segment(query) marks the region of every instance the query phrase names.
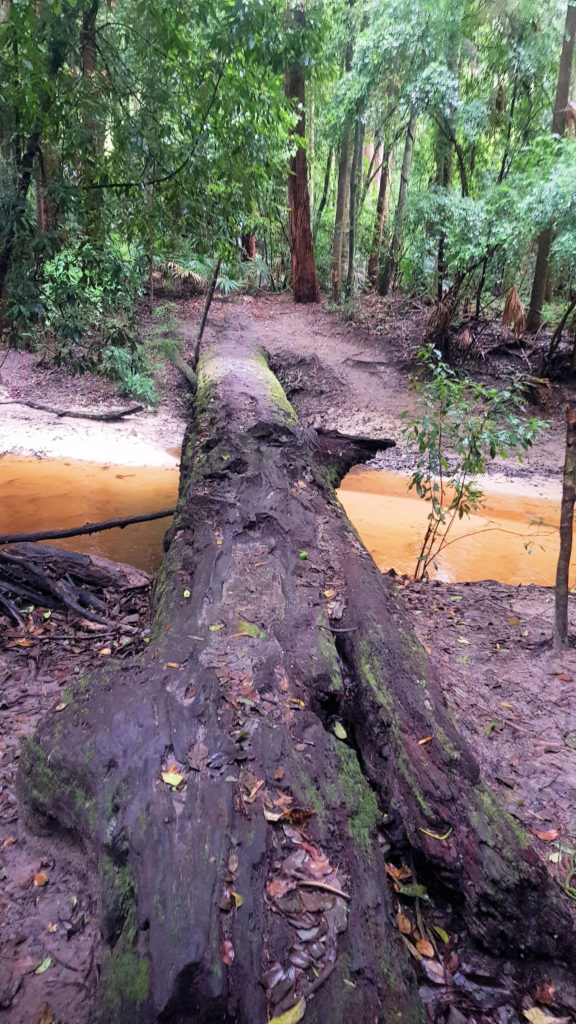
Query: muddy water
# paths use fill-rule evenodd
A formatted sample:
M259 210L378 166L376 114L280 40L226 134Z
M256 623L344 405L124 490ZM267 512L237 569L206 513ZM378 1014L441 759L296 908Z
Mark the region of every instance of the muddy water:
M93 521L145 513L174 505L178 486L178 463L176 457L172 468L102 465L76 461L56 461L6 457L0 459L0 533L67 527ZM456 525L453 537L463 538L448 547L439 560L439 577L450 582L491 578L508 583L553 584L557 551L558 499L554 501L516 491L505 493L485 490L489 499L484 513ZM427 508L408 488L403 475L357 468L342 483L339 498L380 568L412 573L426 523ZM162 558L162 538L170 520L162 520L58 542L66 548L91 552L154 572ZM530 525L532 519L543 520L548 526Z
M0 461L0 533L18 532L69 527L86 523L141 514L171 507L175 504L178 489L179 465L175 457L172 468L103 465L77 461L38 460L5 456ZM57 542L59 547L93 553L149 571L157 569L162 559L162 538L170 523L169 518L83 537L75 537Z
M555 501L534 495L531 489L518 486L507 491L492 489L487 485L483 487L487 501L481 515L473 515L455 524L450 533L450 543L438 559L438 571L430 573L445 581L458 582L492 579L503 583L553 585L558 551L559 494ZM399 573L413 574L420 545L426 527L427 505L412 491L408 491L406 477L397 473L365 470L357 467L343 481L339 496L346 511L379 567L385 569L392 567Z

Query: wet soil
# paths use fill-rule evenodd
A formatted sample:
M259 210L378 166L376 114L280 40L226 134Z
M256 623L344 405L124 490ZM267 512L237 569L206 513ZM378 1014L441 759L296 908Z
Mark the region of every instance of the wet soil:
M513 815L529 830L544 862L562 885L576 884L569 875L576 845L576 652L572 647L559 656L549 649L554 595L549 588L508 586L490 581L471 584L415 583L398 579L399 592L419 636L440 666L446 699L474 749L484 773ZM0 962L0 1020L15 1024L88 1024L95 968L97 887L81 854L73 861L55 839L32 838L19 820L14 785L20 745L44 713L60 701L69 684L102 657L124 656L104 638L72 617L53 615L48 621L38 608L24 632L3 618L0 663L0 925L2 929L2 958ZM323 308L294 306L288 297L244 298L215 301L205 339L211 342L223 317L233 309L253 321L257 338L269 349L273 364L301 418L308 424L374 436L399 436L399 413L413 403L408 387L413 353L422 340L425 310L397 300L389 304L367 299L355 323ZM143 413L114 424L64 419L19 405L0 406L0 429L5 453L72 458L80 452L86 458L128 464L169 465L167 451L181 444L186 406L186 385L169 365L159 378L162 400L158 413ZM100 409L119 404L114 386L95 377L71 378L65 371L36 366L30 353L11 353L2 364L2 399L26 398ZM520 467L498 466L507 476L520 475L558 486L563 458L563 418L560 394L551 390L536 412L551 421L551 429ZM473 364L472 371L488 376L521 369L523 354ZM183 339L191 346L202 300L192 299L178 307ZM410 469L411 453L402 444L378 460L384 469ZM37 874L48 876L44 885L33 884ZM572 632L576 635L576 612L571 608Z

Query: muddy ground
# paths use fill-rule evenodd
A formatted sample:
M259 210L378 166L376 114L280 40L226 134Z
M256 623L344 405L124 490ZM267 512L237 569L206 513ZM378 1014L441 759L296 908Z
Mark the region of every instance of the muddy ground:
M576 884L570 876L576 845L576 653L573 647L559 656L549 648L554 594L544 587L511 587L489 581L471 584L417 583L396 577L395 584L417 634L441 667L447 700L490 782L515 818L527 828L545 863L562 885ZM72 616L35 609L26 615L24 629L2 616L0 663L0 1021L18 1024L89 1024L91 992L98 972L97 885L81 852L74 860L56 839L29 836L19 818L14 786L20 745L45 712L63 702L76 677L101 657L128 657L127 635L137 644L145 640L148 609L141 589L135 608L127 608L110 594L111 605L118 605L115 631L106 633ZM367 299L352 322L324 308L295 306L288 297L245 297L215 301L205 338L208 343L226 315L250 319L301 418L309 424L377 437L399 437L399 414L414 403L408 387L414 352L422 341L426 308L413 304ZM65 418L19 405L0 405L0 435L5 453L162 465L167 451L180 445L186 411L186 385L171 365L159 374L160 407L157 413L144 412L113 425ZM95 377L72 378L63 370L37 366L31 353L10 353L3 362L0 401L38 400L55 405L105 409L120 402L113 384ZM551 429L521 466L499 465L496 471L535 479L544 495L558 487L563 457L563 416L559 389L543 389L535 413L550 420ZM478 350L470 370L492 381L526 368L527 352L493 329L484 358ZM202 300L193 298L176 309L182 337L190 349ZM410 469L411 452L401 443L379 461L388 468ZM576 635L576 609L571 608L571 628Z

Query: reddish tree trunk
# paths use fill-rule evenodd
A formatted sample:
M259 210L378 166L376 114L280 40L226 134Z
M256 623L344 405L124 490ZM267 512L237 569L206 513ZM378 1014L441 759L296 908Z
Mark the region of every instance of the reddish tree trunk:
M311 226L306 151L299 143L296 153L290 160L288 183L289 213L289 229L292 267L292 289L295 302L314 303L321 301L316 270ZM299 119L294 131L297 140L305 138L305 81L302 67L293 64L286 73L285 88L287 97L297 102L299 110Z
M254 235L249 231L241 234L241 257L243 261L247 261L256 258L256 240Z

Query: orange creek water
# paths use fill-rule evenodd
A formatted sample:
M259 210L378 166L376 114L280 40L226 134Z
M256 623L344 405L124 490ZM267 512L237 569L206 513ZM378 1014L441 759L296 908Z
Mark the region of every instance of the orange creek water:
M173 468L103 465L85 462L40 460L16 457L0 458L0 533L59 528L154 511L174 505L178 486L178 465L175 458ZM511 584L534 583L552 586L555 574L559 497L553 500L522 492L510 482L508 491L486 489L486 505L482 512L456 524L450 536L452 542L439 557L437 577L450 582L492 579ZM339 492L340 500L379 567L412 574L426 524L427 505L407 490L407 478L401 474L357 468L346 477ZM68 549L87 551L154 572L162 558L162 537L170 522L166 519L57 542Z

